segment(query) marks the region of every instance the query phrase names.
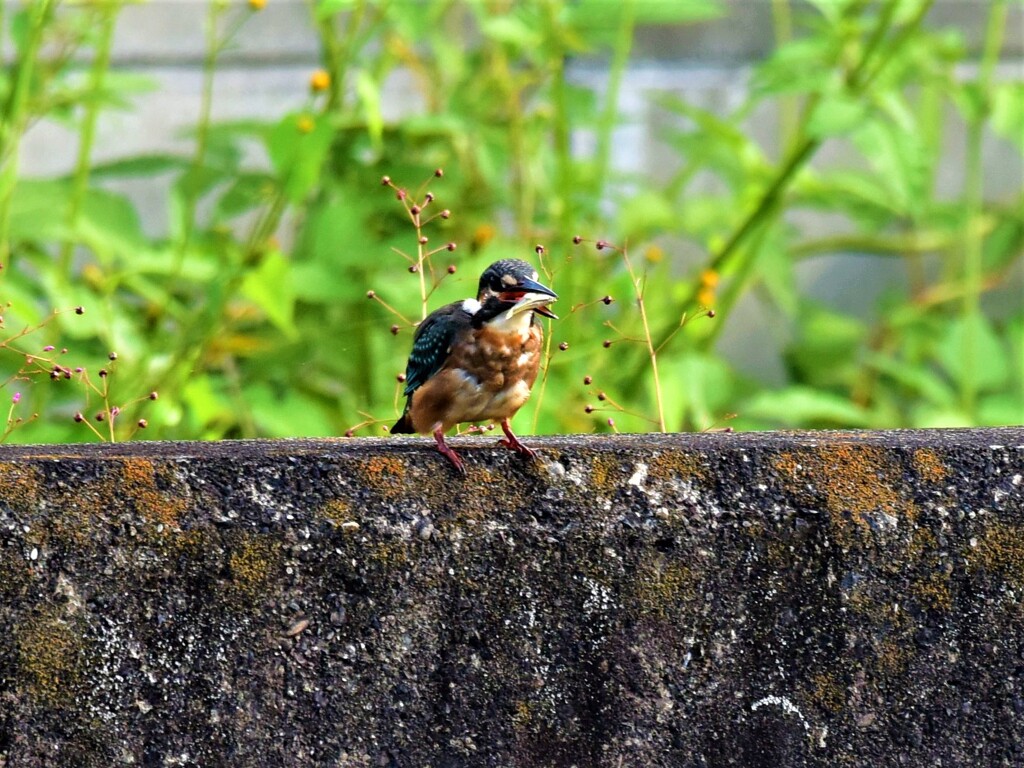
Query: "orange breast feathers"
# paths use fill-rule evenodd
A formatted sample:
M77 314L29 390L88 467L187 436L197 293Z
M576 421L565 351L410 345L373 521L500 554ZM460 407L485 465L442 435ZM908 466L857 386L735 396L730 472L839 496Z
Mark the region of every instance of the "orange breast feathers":
M539 325L532 324L524 331L504 331L485 326L479 329L467 328L465 337L453 343L451 356L439 372L413 393L410 412L415 430L421 433L430 433L439 426L446 431L460 423L499 420L512 417L527 401L539 370L543 332Z

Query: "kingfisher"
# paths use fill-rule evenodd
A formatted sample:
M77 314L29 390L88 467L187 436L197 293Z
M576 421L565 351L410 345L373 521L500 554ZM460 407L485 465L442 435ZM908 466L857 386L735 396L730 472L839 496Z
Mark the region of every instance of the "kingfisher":
M439 450L459 472L466 474L462 459L445 443L444 433L460 423L498 421L506 437L499 443L530 458L536 453L520 442L511 429L510 420L528 399L539 370L543 331L534 315L558 319L548 306L557 299L556 293L538 281L537 272L525 260L507 259L492 263L480 276L477 297L451 303L432 312L417 327L406 369L405 406L402 416L389 432L393 434L432 434Z

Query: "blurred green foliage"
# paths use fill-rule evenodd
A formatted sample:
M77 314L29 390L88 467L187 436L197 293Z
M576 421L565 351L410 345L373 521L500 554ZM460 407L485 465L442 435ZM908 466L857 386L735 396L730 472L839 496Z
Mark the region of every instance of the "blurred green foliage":
M473 294L480 269L497 258L528 256L537 242L548 249L537 262L560 295L545 375L516 425L523 433L658 429L658 390L667 429L707 429L733 414L736 428L980 425L1024 422L1024 309L1019 299L1024 218L1022 200L986 197L982 157L987 142L1004 141L1024 153L1024 83L996 75L1009 3L991 0L980 58L971 65L959 31L925 24L930 0L818 0L807 5L773 0L774 51L755 66L742 102L720 114L665 94L650 97L676 165L665 181L626 177L611 167L619 98L637 27L699 23L728 12L714 0L579 0L382 2L318 0L309 6L323 61L300 108L258 120L217 124L209 118L221 54L262 3L212 2L208 8L203 100L188 155L139 155L96 164L94 134L104 112L128 109L146 81L111 66L112 34L123 3L37 1L0 8L7 43L0 81L0 297L5 303L0 364L11 406L11 439L54 442L96 438L71 417L159 391L160 399L118 415L126 437L145 415L149 437L182 438L319 435L378 434L399 409L397 382L422 305L418 279L398 250L416 257L416 232L382 175L453 214L424 227L432 248L453 240L459 249L432 255L426 282L431 307ZM897 265L902 277L870 311L850 314L811 298L798 277L802 263L851 252ZM784 383L770 385L731 366L715 348L739 301L752 292L770 305L786 333ZM19 170L20 140L40 119L65 123L78 138L76 167L60 178L27 178ZM166 238L147 235L132 199L111 189L111 179L172 180ZM961 190L953 197L936 192L953 120L966 126ZM420 100L397 121L383 115L384 84L398 69L412 74ZM113 349L120 355L105 402L74 368L96 375ZM768 106L778 124L776 148L755 142L750 125ZM605 86L596 92L571 81L571 61L605 69ZM805 212L829 215L839 235L811 237L799 225ZM814 162L826 147L839 147L853 162ZM599 237L628 248L629 265L617 249L593 247ZM989 312L988 299L1001 295L1011 310ZM592 152L572 151L578 136L586 136ZM371 289L409 324L367 296Z

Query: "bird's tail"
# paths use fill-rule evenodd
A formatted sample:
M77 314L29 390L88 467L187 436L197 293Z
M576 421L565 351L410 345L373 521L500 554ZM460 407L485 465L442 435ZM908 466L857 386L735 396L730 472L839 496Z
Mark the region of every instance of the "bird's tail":
M408 407L407 407L398 421L389 430L390 434L414 434L415 430L412 423Z

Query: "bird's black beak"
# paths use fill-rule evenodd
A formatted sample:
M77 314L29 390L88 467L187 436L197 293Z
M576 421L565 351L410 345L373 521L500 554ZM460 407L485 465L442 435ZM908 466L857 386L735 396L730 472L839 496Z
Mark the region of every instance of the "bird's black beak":
M559 319L547 306L558 298L557 294L549 288L533 279L523 278L518 283L515 290L516 298L516 305L512 311L519 311L525 309L531 309L538 314L554 319Z
M517 287L525 292L545 295L551 297L552 302L558 298L557 294L549 288L534 280L524 278L519 282Z

